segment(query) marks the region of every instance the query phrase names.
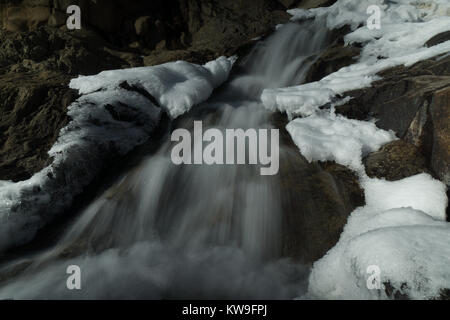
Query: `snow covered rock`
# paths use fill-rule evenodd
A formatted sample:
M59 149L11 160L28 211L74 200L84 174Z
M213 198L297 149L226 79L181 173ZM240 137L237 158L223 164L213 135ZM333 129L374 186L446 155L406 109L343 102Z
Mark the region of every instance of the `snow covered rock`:
M363 172L363 166L361 161L362 157L371 152L378 150L382 145L387 143L396 139L394 132L385 131L376 127L375 123L348 119L342 116L331 114L316 114L308 117L295 119L289 123L286 127L294 142L298 147L303 156L310 161L333 161L346 166L356 171Z
M357 209L352 213L337 245L314 265L309 281L308 298L337 299L383 299L394 298L395 293L412 299L426 299L439 298L450 286L450 275L448 271L450 260L450 224L444 221L447 202L444 185L426 174L421 174L395 182L373 179L366 180L365 189L367 205ZM380 289L371 287L368 283L374 266L379 272Z
M179 61L159 66L101 72L97 76L79 77L71 81L70 87L79 91L83 95L68 107L68 115L72 120L61 131L58 140L48 153L53 159L53 163L27 180L15 183L4 181L0 181L0 251L31 240L39 229L53 218L56 214L61 213L70 206L75 196L81 193L83 189L100 171L105 160L125 154L138 145L147 141L159 123L164 109L174 118L187 111L193 106L202 102L208 98L213 89L225 81L235 59L222 57L201 66Z

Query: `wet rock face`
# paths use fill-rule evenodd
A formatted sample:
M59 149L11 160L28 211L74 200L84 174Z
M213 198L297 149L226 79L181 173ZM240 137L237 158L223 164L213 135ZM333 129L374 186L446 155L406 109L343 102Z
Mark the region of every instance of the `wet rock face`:
M337 243L350 214L356 207L364 205L364 194L358 183L358 176L345 167L332 163L319 165L308 163L302 156L298 154L298 150L292 150L292 153L287 153L281 159L280 175L281 179L282 204L285 221L283 235L284 239L283 253L287 256L308 264L312 263L322 257Z
M319 259L336 244L351 212L357 207L365 204L364 193L360 186L358 176L346 167L333 163L310 163L301 155L284 128L287 121L282 115L274 116L275 125L280 128L280 143L281 147L279 177L283 219L283 255L292 258L306 264L310 264Z

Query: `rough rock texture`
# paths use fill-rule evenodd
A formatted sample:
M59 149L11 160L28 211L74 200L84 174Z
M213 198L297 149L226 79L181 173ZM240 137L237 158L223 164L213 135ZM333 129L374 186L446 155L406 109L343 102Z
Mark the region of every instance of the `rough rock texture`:
M67 124L68 120L65 112L67 107L77 94L68 88L66 79L58 75L50 81L42 74L25 77L20 74L0 75L0 157L1 161L0 170L0 179L17 181L27 179L34 173L50 163L47 152L56 140L61 128ZM20 86L16 85L20 82Z
M101 39L91 33L87 32L78 34L85 38L79 38L58 30L53 30L47 27L41 27L35 30L19 33L10 33L0 30L0 180L11 180L15 181L24 180L50 163L47 152L56 140L60 130L67 122L66 109L77 96L76 92L68 88L68 84L71 78L78 74L91 74L99 72L104 69L129 67L131 63L104 50L100 47L96 47L94 43L102 44Z
M401 66L381 73L382 80L376 82L372 87L348 93L353 98L350 102L342 106L337 107L338 112L352 118L361 119L374 118L378 119L377 124L380 128L395 131L398 137L414 145L417 149L426 159L430 170L436 173L437 177L450 186L450 171L449 167L450 159L449 143L450 135L449 97L450 87L450 56L445 55L420 62L408 68Z
M427 166L427 160L417 149L414 145L401 140L397 140L387 144L377 151L368 155L363 161L365 166L366 172L369 177L385 178L387 180L398 180L421 173L431 173Z

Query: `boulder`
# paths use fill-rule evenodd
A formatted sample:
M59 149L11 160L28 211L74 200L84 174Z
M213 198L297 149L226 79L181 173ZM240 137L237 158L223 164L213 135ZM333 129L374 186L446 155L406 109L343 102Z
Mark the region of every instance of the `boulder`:
M358 176L350 170L345 167L335 163L310 163L302 156L285 129L286 120L285 116L274 115L274 125L280 129L280 169L279 173L281 201L284 222L283 227L283 255L289 257L306 264L311 264L319 259L336 244L351 212L357 207L365 204L364 193L360 186Z
M398 180L421 173L431 173L427 166L427 160L418 150L414 145L401 140L397 140L385 145L379 150L370 154L363 159L367 175L372 178L383 178L390 181Z
M433 46L444 42L450 40L450 31L446 31L448 32L445 32L438 34L427 41L425 45L428 47L432 47Z
M337 112L352 118L363 120L372 118L376 118L378 127L396 132L398 137L414 145L420 153L425 156L430 171L435 172L442 181L449 185L449 135L450 120L448 103L449 99L448 93L450 89L450 56L446 55L441 56L419 62L408 68L401 66L384 71L380 75L383 79L374 83L371 87L347 93L354 99L344 105L336 107Z
M450 86L433 93L432 100L430 107L431 122L431 126L433 142L431 156L431 166L432 168L443 182L450 186Z

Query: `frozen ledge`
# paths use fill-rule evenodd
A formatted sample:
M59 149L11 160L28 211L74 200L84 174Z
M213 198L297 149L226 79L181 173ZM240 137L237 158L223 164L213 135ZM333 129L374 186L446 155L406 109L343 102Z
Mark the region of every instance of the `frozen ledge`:
M213 90L227 79L235 58L221 57L202 66L182 61L163 64L158 66L106 71L93 76L81 76L71 81L70 87L79 91L82 96L69 106L68 112L71 122L61 130L58 140L48 153L53 159L53 163L25 181L17 182L0 181L0 252L14 245L23 244L33 239L37 231L51 220L56 215L70 207L75 196L80 194L84 189L100 171L105 160L117 156L123 155L149 139L160 120L164 108L173 119L188 111L191 107L204 101L210 96Z

